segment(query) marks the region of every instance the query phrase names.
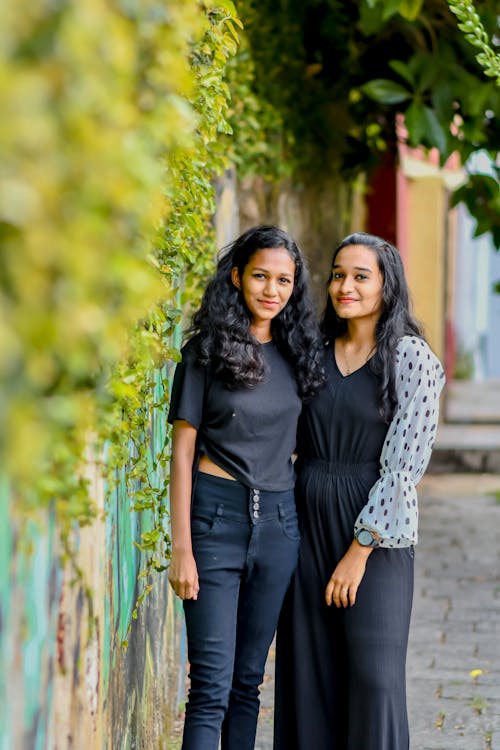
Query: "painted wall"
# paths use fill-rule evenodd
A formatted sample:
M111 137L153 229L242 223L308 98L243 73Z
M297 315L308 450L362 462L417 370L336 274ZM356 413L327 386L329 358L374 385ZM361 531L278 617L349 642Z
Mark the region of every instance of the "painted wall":
M54 691L54 667L57 643L56 637L62 574L56 560L57 541L51 513L29 520L16 518L9 485L3 478L0 483L0 750L17 750L23 748L45 748L51 731L50 722Z
M453 281L456 291L453 302L452 313L453 325L457 351L457 363L462 369L462 375L468 374L473 380L500 379L500 348L498 344L498 332L500 328L500 294L494 292L494 284L500 282L500 252L496 252L490 235L473 238L475 223L465 206L460 206L457 213L458 222L456 260L454 270ZM484 172L495 176L488 156L480 151L471 157L467 168L472 172Z
M500 281L500 253L495 251L491 237L487 235L477 238L473 237L475 222L464 207L460 207L458 217L459 227L455 276L456 294L454 302L454 326L458 358L466 375L468 367L470 377L475 380L496 379L500 378L500 348L498 344L498 332L500 328L500 294L494 293L494 283Z
M0 750L63 750L165 748L170 725L184 699L185 655L181 605L169 587L166 574L159 576L152 593L145 601L128 637L128 650L122 648L137 594L137 574L141 567L140 554L132 541L139 540L145 516L132 512L123 481L109 497L96 471L89 477L99 516L93 525L74 534L77 563L84 572L84 584L75 577L74 568L60 566L60 550L53 515L49 512L27 521L16 514L15 498L4 480L0 487ZM165 429L164 420L153 426L152 451ZM87 585L92 597L86 595Z
M416 316L424 325L427 337L433 349L442 360L446 361L448 335L446 325L449 275L448 270L449 254L453 252L454 242L453 219L449 210L449 194L463 179L463 173L454 157L441 169L436 151L427 154L421 149L410 149L401 142L397 183L397 242L402 254L413 301Z

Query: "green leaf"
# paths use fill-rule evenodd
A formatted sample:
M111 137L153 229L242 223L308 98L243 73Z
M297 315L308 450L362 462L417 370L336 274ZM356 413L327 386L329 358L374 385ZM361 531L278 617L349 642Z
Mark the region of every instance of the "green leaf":
M375 79L363 85L361 89L365 94L374 100L386 104L397 104L411 98L411 93L401 85L389 79Z
M480 236L487 233L491 233L494 244L497 250L500 246L500 192L497 178L486 174L471 174L466 184L462 186L452 194L450 203L453 207L464 201L471 216L476 219L477 224L475 229L474 236Z
M154 569L159 573L163 572L168 569L168 566L159 564L155 564L157 565L154 565Z
M382 15L382 19L386 22L397 13L399 12L401 0L384 0L383 5Z
M217 0L216 5L222 8L228 12L233 17L237 15L235 4L230 0Z
M426 55L422 60L420 68L420 74L417 80L416 88L418 92L424 92L432 89L441 74L439 64L439 60L432 55Z
M358 25L360 32L366 36L370 36L379 32L383 28L385 21L378 8L371 7L366 3L362 3ZM396 10L393 12L397 12L397 8Z
M406 63L401 60L393 60L389 62L389 66L408 83L413 89L415 82L415 78L412 72Z
M442 81L433 89L431 97L433 106L438 116L442 119L446 119L451 120L454 100L452 88L448 81Z
M231 20L227 19L226 19L225 23L227 28L228 28L236 43L237 45L239 42L239 37L237 33Z
M417 18L421 11L423 4L423 0L402 0L399 5L398 9L401 16L409 21L413 21Z
M433 110L426 106L423 111L426 125L427 139L430 145L436 146L441 154L444 155L447 153L447 140L446 133Z
M423 105L415 101L407 108L404 115L406 128L407 128L409 137L410 144L415 147L421 145L424 137L426 126L426 120Z

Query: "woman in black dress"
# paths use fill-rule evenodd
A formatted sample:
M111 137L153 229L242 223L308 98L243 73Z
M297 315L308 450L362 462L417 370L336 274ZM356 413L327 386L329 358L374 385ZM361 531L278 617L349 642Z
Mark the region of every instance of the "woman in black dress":
M305 408L299 427L297 498L302 536L298 563L278 627L276 682L275 750L408 750L409 744L405 681L406 653L413 592L414 545L417 541L417 499L415 487L426 469L434 440L444 373L410 312L408 291L399 252L389 243L372 235L357 233L346 238L334 254L322 329L328 340L325 350L326 387Z
M177 595L184 600L191 681L183 737L183 750L217 750L220 738L222 750L253 750L259 706L259 687L284 596L297 560L299 537L294 495L295 476L292 461L302 400L316 392L323 380L319 334L309 293L307 273L301 252L287 233L277 227L263 226L250 229L221 253L215 275L207 286L201 306L193 318L191 335L175 373L169 419L174 424L171 487L172 557L168 577Z

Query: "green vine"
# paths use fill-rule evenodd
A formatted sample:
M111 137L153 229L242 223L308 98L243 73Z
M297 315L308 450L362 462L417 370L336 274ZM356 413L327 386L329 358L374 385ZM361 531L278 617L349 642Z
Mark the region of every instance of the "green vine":
M0 7L0 99L9 116L0 121L0 260L0 463L12 489L12 510L20 515L42 508L54 509L65 558L73 559L75 575L83 576L69 545L73 528L91 524L97 514L86 479L86 464L101 464L110 493L123 481L141 520L145 591L150 571L163 569L167 555L168 432L166 425L169 375L179 352L176 330L184 305L195 303L215 251L211 220L214 208L213 178L228 164L222 137L230 131L225 115L230 94L224 78L227 61L236 52L240 23L231 0L118 0L114 2L77 0L35 4L23 0ZM160 436L153 451L152 432Z
M231 94L228 112L228 119L232 132L230 137L226 138L226 148L232 162L237 168L239 178L256 174L272 183L291 174L294 166L291 160L283 158L283 153L291 151L291 130L285 127L282 114L278 108L264 96L260 95L256 67L249 44L247 36L243 33L237 55L228 62L227 71L227 79Z
M107 384L110 368L129 354L130 329L160 297L170 294L153 262L151 252L156 232L169 208L165 194L165 157L191 145L196 119L188 100L194 86L189 57L192 40L203 33L206 15L195 0L169 2L168 14L160 1L106 3L98 0L90 7L86 0L34 4L26 0L0 7L0 50L3 72L0 82L2 109L10 114L0 122L0 339L3 357L0 366L0 463L12 481L17 511L55 504L60 522L92 522L92 505L85 500L84 449L104 415L113 407Z
M465 38L469 41L471 45L481 50L476 56L476 59L483 68L486 75L496 79L497 84L500 85L500 55L493 50L490 39L475 8L473 0L448 0L448 4L451 10L457 17L459 21L458 26L465 34Z
M142 585L131 617L136 620L140 606L153 587L152 576L165 570L170 554L168 522L169 436L167 417L171 365L180 358L177 338L182 306L186 312L198 302L206 276L213 268L215 241L212 219L215 211L214 177L230 165L221 135L232 133L226 118L230 98L228 86L224 79L227 62L236 52L240 22L231 3L221 2L207 9L207 25L204 36L193 46L190 57L194 80L193 92L189 102L196 116L196 129L190 147L178 150L166 160L170 181L169 195L170 209L168 220L158 233L154 261L174 299L154 307L138 328L133 342L134 353L126 365L122 364L109 384L115 400L114 417L102 437L110 437L107 463L109 491L113 491L123 478L134 511L144 514L146 527L136 545L144 555L139 578ZM151 443L152 433L160 440L153 448Z

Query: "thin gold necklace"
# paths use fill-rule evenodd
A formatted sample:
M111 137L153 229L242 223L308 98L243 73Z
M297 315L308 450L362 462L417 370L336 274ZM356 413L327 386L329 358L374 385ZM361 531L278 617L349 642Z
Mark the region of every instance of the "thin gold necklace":
M345 339L340 339L342 346L343 357L345 362L347 373L345 374L349 375L353 373L352 372L347 355L346 348ZM365 361L365 365L368 360L376 345L377 344L373 344L366 356Z
M261 344L264 344L269 343L273 341L273 339L272 335L264 339L261 339L256 336L255 335L256 340Z
M349 363L347 356L346 349L345 340L341 339L343 355L346 367L347 372L347 376L351 374L351 371Z

